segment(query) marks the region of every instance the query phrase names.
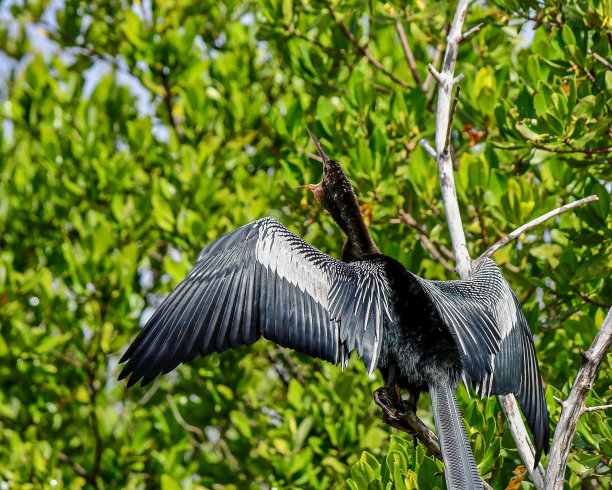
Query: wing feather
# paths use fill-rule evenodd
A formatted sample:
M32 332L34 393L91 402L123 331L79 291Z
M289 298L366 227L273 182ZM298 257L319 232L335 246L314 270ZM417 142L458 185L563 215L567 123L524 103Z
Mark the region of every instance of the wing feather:
M537 463L543 450L548 450L550 433L544 393L531 333L519 301L497 266L491 259L485 259L469 279L461 281L429 281L413 275L435 305L442 319L456 340L463 357L466 380L470 380L476 392L482 396L499 395L511 393L515 394L534 437Z
M324 254L301 239L273 218L264 218L226 234L203 249L190 273L166 298L122 357L121 362L127 362L119 378L130 376L129 386L141 379L148 382L161 372L167 372L197 356L253 343L262 336L279 344L345 366L351 350L356 350L371 373L377 364L385 316L389 316L389 292L384 263L373 261L343 263Z

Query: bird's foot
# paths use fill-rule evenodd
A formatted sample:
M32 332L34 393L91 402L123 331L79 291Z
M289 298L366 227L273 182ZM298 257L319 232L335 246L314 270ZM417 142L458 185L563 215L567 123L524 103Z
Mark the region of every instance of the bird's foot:
M401 398L398 387L396 386L393 388L383 387L378 389L373 393L375 403L380 406L384 413L382 421L395 428L413 435L415 434L414 430L405 422L405 416L412 407Z
M375 390L373 394L375 403L380 406L383 411L387 417L393 419L397 418L398 408L399 403L402 399L398 397L397 391L386 387L382 387L376 390Z

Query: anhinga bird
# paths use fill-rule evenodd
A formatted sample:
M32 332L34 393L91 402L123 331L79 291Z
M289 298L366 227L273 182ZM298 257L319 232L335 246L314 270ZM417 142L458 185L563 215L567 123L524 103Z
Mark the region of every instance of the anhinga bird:
M398 388L408 390L413 396L428 390L444 461L448 489L474 489L482 487L454 393L460 381L482 396L515 393L535 439L536 463L549 442L548 414L531 334L518 299L494 262L487 258L467 281L428 281L409 272L398 261L380 253L368 231L351 184L338 163L328 158L309 130L324 164L323 182L309 186L318 202L326 208L347 237L341 262L325 254L298 237L274 218L262 218L220 237L202 250L193 269L162 303L120 360L127 363L119 379L131 375L128 386L142 379L143 385L197 356L255 343L261 336L287 347L346 367L351 351L357 351L369 373L379 367L386 385L375 392L375 400L392 419L395 412L386 405L397 403Z

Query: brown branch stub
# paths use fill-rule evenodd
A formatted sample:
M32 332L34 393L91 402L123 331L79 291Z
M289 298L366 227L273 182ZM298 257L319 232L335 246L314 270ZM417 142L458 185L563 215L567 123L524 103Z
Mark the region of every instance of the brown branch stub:
M514 240L530 229L557 215L561 214L586 203L598 200L597 195L592 195L585 198L569 203L547 213L525 224L513 231L490 247L474 261L474 271L485 257L490 257L501 248L513 240Z
M544 484L546 489L557 490L562 489L567 460L579 419L584 412L589 411L585 406L586 399L601 364L612 343L612 307L608 312L592 344L588 350L585 359L581 365L569 395L563 403L563 408L554 435L548 460L547 470Z
M449 148L453 121L461 91L461 88L458 84L457 87L451 108L451 111L448 123L446 135L445 152ZM464 75L460 75L462 79Z

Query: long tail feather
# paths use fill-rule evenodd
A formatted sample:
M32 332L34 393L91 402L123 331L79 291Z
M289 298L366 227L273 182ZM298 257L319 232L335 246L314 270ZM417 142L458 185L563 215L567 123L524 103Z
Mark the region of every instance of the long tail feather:
M470 490L483 489L481 477L478 472L458 406L453 387L446 383L441 383L429 387L435 424L437 429L444 464L446 481L448 490Z

